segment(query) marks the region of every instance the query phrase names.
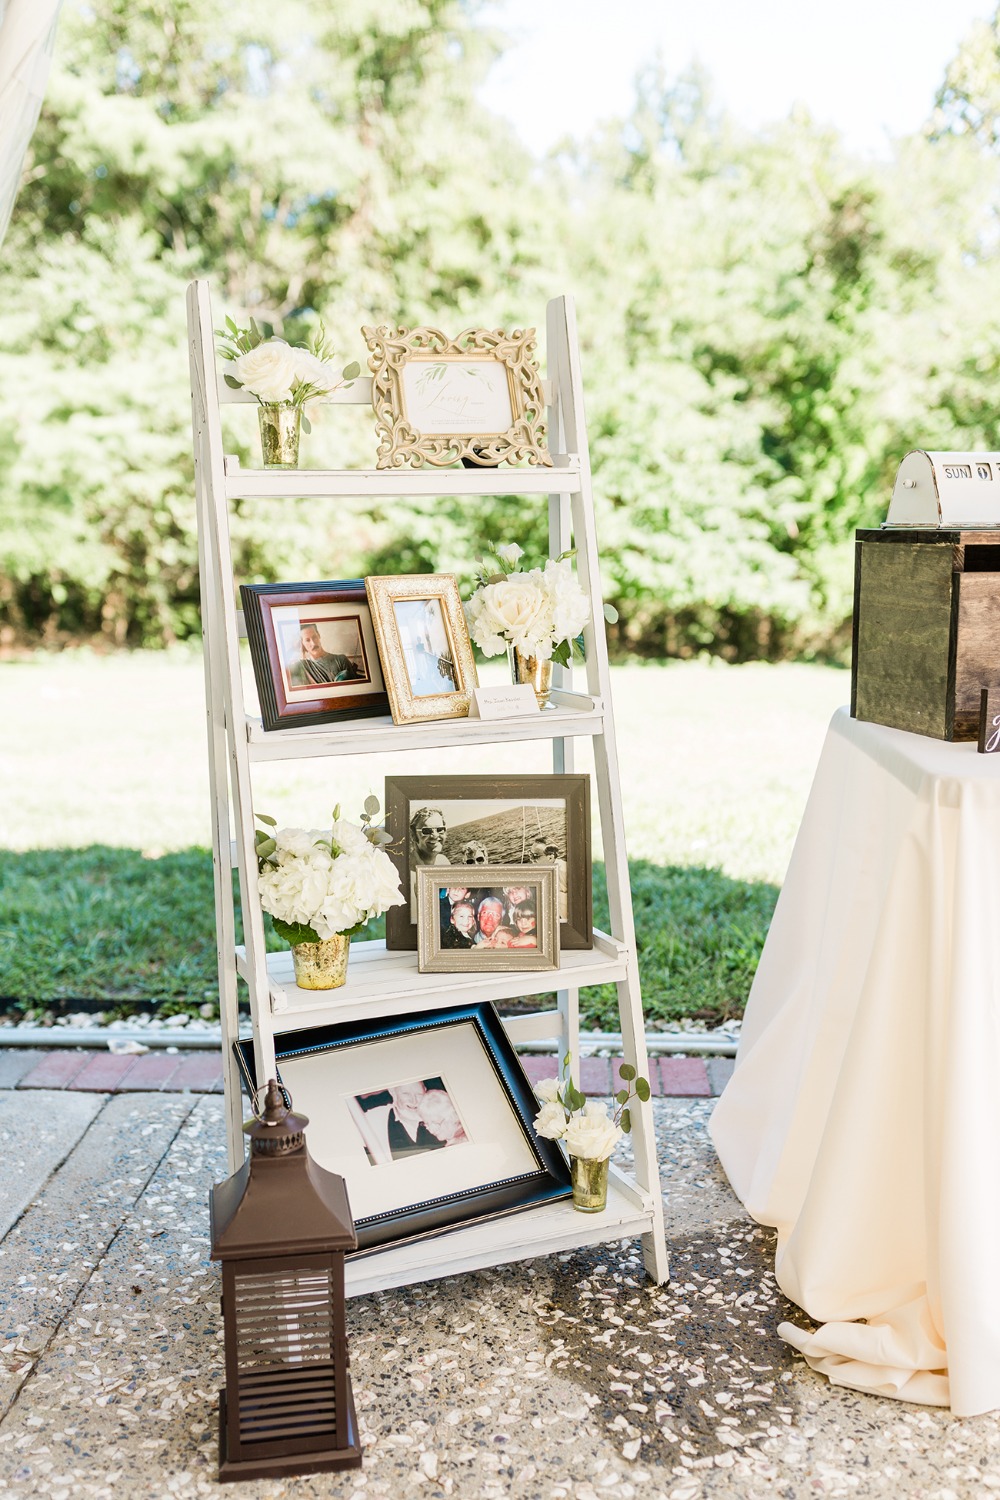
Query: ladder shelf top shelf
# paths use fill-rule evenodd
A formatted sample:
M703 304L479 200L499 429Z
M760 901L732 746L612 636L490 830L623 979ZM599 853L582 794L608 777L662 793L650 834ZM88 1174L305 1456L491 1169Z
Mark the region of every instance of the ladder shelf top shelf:
M553 467L503 465L473 469L453 468L346 469L342 470L299 469L243 469L231 455L226 458L225 490L228 499L354 497L375 499L392 497L479 496L574 494L580 491L582 465L578 456L553 454Z
M308 757L455 747L478 744L558 739L579 736L597 736L603 731L604 719L602 700L585 694L555 689L552 697L557 701L538 714L508 719L465 718L436 720L409 724L396 724L386 715L296 728L264 731L259 715L245 716L250 762L295 759Z
M415 950L387 950L383 940L352 943L346 985L332 991L306 991L295 986L291 951L287 949L267 954L268 985L271 997L273 1029L279 1034L371 1016L398 1016L411 1010L492 1001L510 1000L562 990L624 980L628 960L622 943L596 930L592 949L562 951L559 969L445 973L419 973ZM245 948L236 947L237 973L250 982Z

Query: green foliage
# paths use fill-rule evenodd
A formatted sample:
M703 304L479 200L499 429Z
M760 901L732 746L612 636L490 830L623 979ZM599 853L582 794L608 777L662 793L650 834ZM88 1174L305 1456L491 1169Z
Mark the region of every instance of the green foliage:
M569 287L578 301L606 590L619 614L611 635L617 649L674 656L712 650L732 659L842 649L851 602L851 531L883 517L894 466L906 448L1000 447L1000 274L996 235L1000 22L978 22L948 69L926 136L899 142L889 163L860 163L802 113L755 133L738 129L713 106L703 77L643 74L630 116L537 168L503 125L478 106L474 90L498 45L465 0L346 0L334 7L213 0L95 0L63 7L57 58L0 270L6 333L0 365L0 639L60 641L100 633L112 644L168 643L200 628L182 290L192 275L208 275L235 353L241 331L342 350L353 379L363 322L514 325L541 318L546 297ZM236 573L245 582L331 573L456 571L471 588L476 559L493 539L511 537L533 555L547 545L544 507L496 496L329 508L305 502L236 506L232 523ZM371 419L340 407L314 410L307 462L372 464ZM250 461L257 437L237 407L226 446Z
M91 846L82 849L4 850L0 862L0 998L25 1008L40 1003L78 998L125 1006L153 1006L161 1013L196 1011L205 1002L218 1002L211 854L196 847L152 858L131 849ZM665 868L645 862L632 862L638 943L646 1020L654 1029L694 1014L711 1024L741 1014L777 893L773 887L728 879L717 872ZM581 1014L584 1026L619 1029L613 986L581 994ZM293 942L317 940L311 928L299 933L265 915L265 932L269 951ZM380 918L352 935L381 936L385 928ZM606 925L608 915L599 891L596 917ZM644 1100L645 1094L636 1079L635 1092Z

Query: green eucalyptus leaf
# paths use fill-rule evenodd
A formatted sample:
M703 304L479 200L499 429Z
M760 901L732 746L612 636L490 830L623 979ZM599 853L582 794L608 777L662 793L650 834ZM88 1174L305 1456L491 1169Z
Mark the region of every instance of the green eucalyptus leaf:
M617 608L606 601L603 605L603 612L606 623L613 624L617 623L620 617Z
M626 1133L630 1133L632 1128L631 1113L628 1108L624 1108L621 1113L619 1123L622 1129Z
M307 435L311 434L312 428L311 422L304 412L301 419L301 431Z
M277 823L276 819L267 814L257 813L255 815L256 820L261 822L271 827L277 827Z
M227 373L223 377L227 386L231 388L240 390L243 389L242 383L233 376Z
M378 813L380 806L379 800L374 794L370 794L365 800L364 805L364 812L371 817Z
M649 1082L644 1078L640 1077L636 1080L635 1091L640 1101L647 1102L651 1096L651 1090Z
M346 381L354 381L360 374L361 367L357 361L353 361L345 366L342 372L343 379Z
M632 1081L636 1076L636 1071L635 1067L627 1063L622 1063L618 1070L621 1078L626 1081Z
M623 1104L627 1103L629 1096L628 1090L622 1089L615 1094L615 1098L618 1103Z
M259 832L256 844L256 853L259 860L266 860L269 856L275 852L277 846L275 840Z

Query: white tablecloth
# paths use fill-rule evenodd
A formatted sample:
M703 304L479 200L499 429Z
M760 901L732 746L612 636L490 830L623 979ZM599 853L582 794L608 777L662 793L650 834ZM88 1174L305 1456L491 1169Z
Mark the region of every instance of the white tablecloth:
M736 1068L712 1118L711 1135L730 1182L755 1219L778 1229L776 1272L780 1288L822 1326L814 1335L785 1323L780 1332L834 1382L911 1401L947 1406L963 1417L1000 1407L1000 776L1000 756L851 720L845 708L834 715L746 1011Z

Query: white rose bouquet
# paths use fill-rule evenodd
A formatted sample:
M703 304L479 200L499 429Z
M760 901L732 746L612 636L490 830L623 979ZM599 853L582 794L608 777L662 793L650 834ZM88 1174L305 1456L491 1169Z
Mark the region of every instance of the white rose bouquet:
M398 873L381 845L390 841L384 830L371 822L378 810L378 799L369 796L359 825L341 818L339 806L334 809L330 832L289 828L278 830L274 819L258 813L258 819L274 832L258 830L255 837L262 908L272 916L275 933L291 945L320 942L337 934L356 935L372 917L383 914L389 907L403 904Z
M524 571L518 565L524 550L514 542L491 547L491 557L481 564L478 575L479 585L465 607L471 638L487 657L498 656L510 646L541 661L553 660L568 667L576 648L583 654L578 638L591 616L590 600L579 583L571 563L572 552L547 561L543 566ZM617 612L605 605L605 618L617 620Z
M252 317L248 328L241 328L227 315L225 329L217 331L220 357L231 362L232 370L223 377L231 388L247 390L262 405L283 405L298 407L352 383L360 373L360 364L355 361L346 366L338 377L330 363L334 350L322 322L306 347L293 345L273 335L271 325L265 323L262 330ZM310 431L308 419L303 416L304 431Z
M569 1076L543 1080L534 1091L543 1104L533 1123L538 1134L551 1140L562 1140L570 1157L598 1161L608 1160L620 1138L631 1130L630 1099L637 1097L644 1102L650 1098L650 1085L646 1079L638 1076L635 1067L625 1062L618 1071L625 1086L615 1094L612 1114L602 1101L588 1100L575 1086ZM562 1061L564 1070L569 1067L570 1057L569 1053Z

